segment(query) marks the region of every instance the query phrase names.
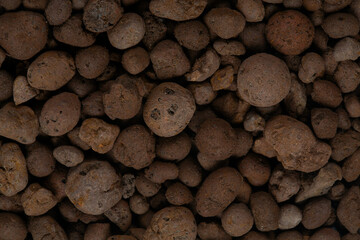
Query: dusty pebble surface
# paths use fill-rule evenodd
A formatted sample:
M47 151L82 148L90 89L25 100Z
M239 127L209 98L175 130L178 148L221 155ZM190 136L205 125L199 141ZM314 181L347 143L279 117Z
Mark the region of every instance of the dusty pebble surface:
M360 240L360 59L360 0L44 0L0 0L0 240L297 240Z

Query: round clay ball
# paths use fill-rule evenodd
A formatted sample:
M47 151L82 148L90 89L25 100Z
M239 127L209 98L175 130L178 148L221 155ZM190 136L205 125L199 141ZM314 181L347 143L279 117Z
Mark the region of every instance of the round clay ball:
M228 122L222 119L218 118L213 118L205 121L201 124L199 129L195 137L195 143L199 151L215 160L224 160L232 155L234 151L237 137L235 131Z
M19 11L17 12L11 12L5 13L0 16L0 46L13 58L20 60L26 60L32 57L45 47L47 41L48 33L48 28L44 16L38 13L33 12L29 11Z
M182 22L175 26L174 33L175 37L181 46L194 51L198 51L205 48L209 43L210 39L210 37L209 32L207 28L202 22L194 20L195 21Z
M74 60L71 55L66 52L60 51L48 51L43 53L34 60L30 65L27 71L27 78L29 83L32 87L37 89L50 91L54 91L62 87L72 79L76 72L75 64Z
M86 4L84 8L83 21L86 29L92 32L98 33L107 31L114 27L114 25L118 22L122 15L122 9L120 5L119 6L119 1L113 0L89 0L87 4Z
M171 82L167 82L159 85L153 89L150 93L144 106L143 117L146 124L156 135L163 137L171 137L176 135L183 131L191 120L196 108L195 101L190 91L175 83Z
M231 205L223 212L223 213L221 217L221 222L224 229L230 236L235 237L239 237L245 234L250 231L254 223L254 219L249 208L243 203L236 203Z
M275 13L269 20L266 26L265 31L266 37L271 46L281 53L287 55L297 55L301 53L305 50L310 47L314 38L315 34L314 26L311 22L305 15L298 11L294 10L287 10Z
M92 160L83 163L74 168L71 168L68 174L65 189L66 194L75 207L86 214L97 215L101 214L108 210L121 200L120 178L113 167L109 163L105 161Z
M77 70L81 76L86 77L84 78L92 79L97 77L101 75L105 70L109 62L109 53L107 49L105 47L97 45L94 45L88 48L79 50L76 55L75 58L75 62Z
M45 8L45 13L47 20L50 25L60 25L64 23L71 15L72 9L72 4L70 0L50 0L47 5L46 10Z
M115 160L119 162L128 167L131 167L139 170L146 167L150 165L155 157L155 138L147 128L142 125L132 125L121 132L118 137L114 144L111 154Z
M44 133L50 136L60 136L70 131L75 127L78 122L80 118L80 113L81 105L80 101L76 95L72 93L67 92L63 92L54 96L47 101L44 104L40 114L39 121L41 129Z
M191 211L184 207L166 207L155 213L151 220L149 225L143 237L143 240L164 239L173 239L192 240L196 240L197 231L197 227L195 219Z
M27 230L25 222L17 215L12 213L2 212L0 214L0 239L5 240L23 240L26 238L27 234Z
M280 102L286 97L290 90L291 84L291 76L288 68L285 62L275 56L265 53L259 53L247 58L240 66L237 79L238 94L247 102L256 107L269 107L275 105Z
M107 32L108 38L112 46L116 48L121 50L129 48L136 45L142 40L145 34L145 23L142 17L135 13L126 13L115 26L111 30Z
M189 136L184 132L181 133L173 137L165 138L159 138L157 142L156 149L156 155L161 158L167 160L176 160L174 161L182 160L188 155L191 149L191 140Z
M125 51L125 52L122 57L122 58L121 62L124 69L131 74L135 75L140 73L146 69L150 63L150 59L149 54L146 50L140 47L136 47Z

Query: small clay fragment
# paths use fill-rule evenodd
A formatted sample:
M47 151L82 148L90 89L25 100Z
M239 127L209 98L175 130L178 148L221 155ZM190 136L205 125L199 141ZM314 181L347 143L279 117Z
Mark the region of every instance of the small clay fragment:
M103 154L110 151L113 147L116 139L120 132L120 128L117 125L109 124L102 120L97 118L91 118L84 120L80 128L79 136L81 140L88 144L95 151L99 153Z

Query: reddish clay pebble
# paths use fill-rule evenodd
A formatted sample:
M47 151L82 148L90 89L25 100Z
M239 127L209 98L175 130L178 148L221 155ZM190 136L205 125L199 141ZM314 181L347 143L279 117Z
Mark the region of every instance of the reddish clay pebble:
M260 53L247 58L240 66L237 79L238 93L243 99L252 105L259 107L268 107L276 104L283 100L290 91L291 79L289 70L285 63L280 59L272 55L264 53Z
M298 11L294 10L287 10L285 11L278 12L271 17L268 22L265 29L266 37L268 41L275 49L283 54L288 55L297 55L301 53L308 48L309 48L314 38L315 33L313 24L311 22L305 15Z

